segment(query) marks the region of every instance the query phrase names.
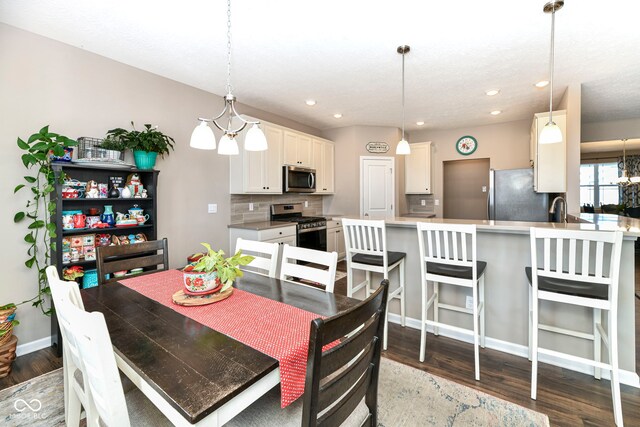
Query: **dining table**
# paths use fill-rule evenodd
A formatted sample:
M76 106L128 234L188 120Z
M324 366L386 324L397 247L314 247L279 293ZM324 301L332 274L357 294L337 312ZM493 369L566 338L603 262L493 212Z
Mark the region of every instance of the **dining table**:
M281 364L279 360L230 336L229 328L213 328L193 319L187 307L173 305L162 298L146 296L125 280L81 290L85 310L102 312L105 317L118 367L175 426L222 426L274 387L281 383ZM359 301L345 296L328 293L314 287L268 277L256 273L246 272L234 282L234 293L225 301L241 303L248 314L245 329L254 330L259 335L264 326L269 331L290 327L287 321L280 320L281 325L266 325L276 319L267 312L275 304L316 317L329 317L355 306ZM147 288L170 277L176 287L176 269L145 276ZM306 334L307 343L311 324L305 322L298 334ZM207 306L214 314L222 301ZM244 322L243 316L235 316L233 325ZM268 332L264 338L267 343L272 332ZM242 300L241 295L251 297Z

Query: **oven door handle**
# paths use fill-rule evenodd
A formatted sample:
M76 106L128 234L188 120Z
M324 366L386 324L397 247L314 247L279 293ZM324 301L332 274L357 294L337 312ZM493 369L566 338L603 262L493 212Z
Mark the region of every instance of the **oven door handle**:
M326 230L328 228L325 226L321 227L313 228L310 229L298 230L298 234L302 234L311 232L318 231Z

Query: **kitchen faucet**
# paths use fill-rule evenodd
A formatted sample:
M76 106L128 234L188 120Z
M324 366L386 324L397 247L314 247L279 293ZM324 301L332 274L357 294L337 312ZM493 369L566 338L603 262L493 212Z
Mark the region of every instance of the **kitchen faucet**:
M555 214L555 209L557 200L561 200L562 202L562 208L561 213L564 224L568 222L567 217L567 209L566 200L561 196L556 196L551 203L551 208L549 209L549 213L551 214Z

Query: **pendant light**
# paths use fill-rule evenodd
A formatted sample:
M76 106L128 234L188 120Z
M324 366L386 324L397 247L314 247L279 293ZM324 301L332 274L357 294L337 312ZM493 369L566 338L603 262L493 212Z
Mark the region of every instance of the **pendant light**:
M194 130L191 137L190 144L192 148L212 150L216 148L216 141L212 129L207 125L210 121L216 128L223 132L218 149L218 153L222 155L237 155L239 152L236 136L245 129L247 125L253 125L246 135L244 147L246 151L266 151L268 147L266 138L259 126L260 122L246 120L238 114L235 107L236 97L232 94L231 75L231 0L227 0L227 94L224 98L224 107L221 113L216 117L211 119L199 118L200 123ZM226 128L216 121L224 116L226 116L227 122ZM233 123L235 119L241 123L234 128Z
M410 147L408 143L405 138L405 56L410 50L410 46L406 45L402 45L397 48L397 52L402 55L402 138L399 142L396 148L396 155L410 155Z
M564 0L554 0L545 4L543 11L551 14L551 42L549 68L550 79L549 90L549 120L541 132L539 138L539 144L550 144L562 142L563 138L562 131L553 120L552 113L553 91L554 56L555 21L555 12L563 7L564 3Z
M627 139L623 139L623 169L622 174L616 181L616 183L623 186L640 183L640 176L629 177L628 171L626 167L626 143Z

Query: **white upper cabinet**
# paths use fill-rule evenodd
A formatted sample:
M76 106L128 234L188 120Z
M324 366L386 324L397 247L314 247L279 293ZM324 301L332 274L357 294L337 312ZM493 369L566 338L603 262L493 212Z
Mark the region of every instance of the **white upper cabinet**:
M431 142L423 142L410 144L411 149L411 153L405 157L405 194L432 194L431 179Z
M230 156L230 194L253 194L257 193L282 194L282 162L283 132L282 128L266 123L261 124L266 137L268 145L268 150L256 152L244 150L243 144L246 131L236 137L240 146L240 154L235 156Z
M334 142L312 138L312 166L316 171L316 194L330 194L334 193Z
M548 112L535 114L531 130L530 158L534 171L534 190L539 193L566 193L566 141L567 137L566 128L566 110L553 111L553 121L560 127L563 137L562 142L551 144L539 144L538 142L540 133L548 121L549 116Z
M310 168L312 165L312 141L310 137L306 135L297 132L285 130L284 133L284 164L287 165L306 167Z

